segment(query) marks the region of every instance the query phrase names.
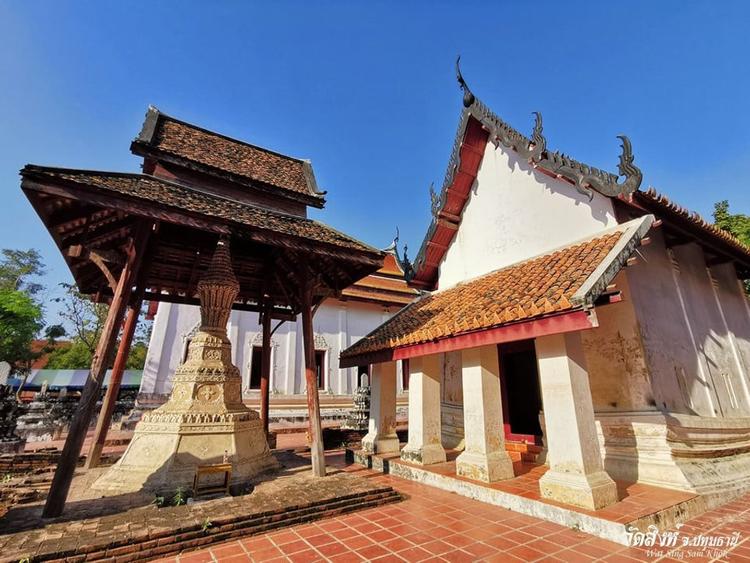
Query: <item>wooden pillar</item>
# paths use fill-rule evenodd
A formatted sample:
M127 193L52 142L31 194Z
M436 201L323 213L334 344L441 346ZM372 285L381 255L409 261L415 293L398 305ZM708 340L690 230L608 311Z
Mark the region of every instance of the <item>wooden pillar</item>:
M130 306L128 310L110 380L99 415L93 441L86 458L85 467L89 469L98 466L120 389L122 377L126 366L142 303L142 299L137 299L135 303Z
M308 405L308 412L311 442L311 451L312 471L314 476L321 477L326 476L326 471L323 444L315 361L314 339L312 319L312 287L309 285L303 289L301 299L302 306L303 334L306 386Z
M112 355L119 329L122 323L126 305L130 297L133 283L138 273L151 229L151 223L143 223L138 228L135 237L128 246L126 261L114 290L108 313L92 362L91 368L76 411L71 422L67 438L53 478L42 515L46 518L56 517L62 514L77 463L98 399L108 360Z
M266 307L262 315L262 345L261 368L260 395L260 416L263 424L264 434L268 440L269 428L269 410L270 388L271 356L271 321L270 308Z

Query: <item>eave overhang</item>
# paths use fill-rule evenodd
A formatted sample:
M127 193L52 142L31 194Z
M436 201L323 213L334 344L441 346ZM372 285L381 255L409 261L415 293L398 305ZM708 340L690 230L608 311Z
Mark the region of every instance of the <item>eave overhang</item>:
M595 308L620 270L625 266L652 226L655 218L651 215L644 216L595 234L583 241L548 251L541 257L532 258L485 275L455 287L426 297L435 301L422 307L419 300L408 306L373 331L361 341L342 351L339 364L344 367L402 359L434 353L459 350L487 344L508 342L552 334L586 329L596 326ZM452 311L450 303L454 292L481 296L471 301L471 307L462 311L466 317L479 316L490 302L482 295L488 285L495 287L502 278L496 276L535 263L547 265L564 262L574 270L585 268L586 276L571 287L568 300L558 294L557 312L553 306L548 314L540 310L530 313L525 307L522 312L528 317L517 321L488 323L478 329L463 330L456 321L456 330L431 339L419 335L431 333L436 320ZM595 262L588 258L581 258L585 263L569 262L573 250L609 238L613 239L602 250ZM539 294L539 280L522 277L528 285L518 285L514 300L520 295L533 300L544 299L545 293ZM553 286L568 281L564 278L554 281Z
M595 314L582 310L515 323L485 330L477 331L435 340L431 342L401 347L355 356L340 358L339 367L344 368L408 359L433 354L457 351L482 346L512 342L556 334L586 330L597 326Z

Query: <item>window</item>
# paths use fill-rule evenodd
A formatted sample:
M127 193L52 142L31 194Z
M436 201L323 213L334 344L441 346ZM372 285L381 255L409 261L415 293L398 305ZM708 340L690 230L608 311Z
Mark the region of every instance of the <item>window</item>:
M410 370L409 360L405 359L401 360L402 374L402 378L403 390L408 392L409 388Z
M361 387L370 384L369 371L369 365L357 366L357 387Z
M249 389L260 389L262 369L262 347L257 346L253 346L252 349L251 361L250 380Z
M325 364L326 350L315 350L315 364L317 384L318 389L324 389L325 380L324 376L325 370Z
M192 338L186 338L182 356L182 363L186 362L188 358L188 354L191 342L192 342Z

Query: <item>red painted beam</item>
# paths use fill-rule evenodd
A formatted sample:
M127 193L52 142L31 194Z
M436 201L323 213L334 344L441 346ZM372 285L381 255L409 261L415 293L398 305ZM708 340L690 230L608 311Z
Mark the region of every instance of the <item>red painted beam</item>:
M550 335L591 329L596 326L585 311L571 312L479 331L448 337L431 342L401 347L340 359L340 368L353 367L359 365L399 360L484 346L530 339Z

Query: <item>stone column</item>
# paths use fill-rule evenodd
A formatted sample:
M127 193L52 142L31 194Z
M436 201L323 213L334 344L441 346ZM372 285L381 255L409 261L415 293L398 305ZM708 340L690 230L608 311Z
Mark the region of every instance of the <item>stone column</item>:
M446 455L441 441L440 360L440 355L430 355L411 359L410 366L409 403L408 407L409 427L408 442L401 453L401 457L404 461L424 465L446 462Z
M603 468L584 353L579 332L544 337L536 339L536 346L543 403L547 438L549 469L540 480L540 489L543 497L595 511L618 501L616 485Z
M389 453L399 453L399 440L396 433L396 363L392 361L373 365L372 375L370 383L371 392L370 405L369 432L362 440L362 449L370 453L380 454Z
M458 475L486 482L492 482L514 477L512 460L506 450L504 440L501 389L497 345L483 346L462 351L462 372L465 450L456 460Z

